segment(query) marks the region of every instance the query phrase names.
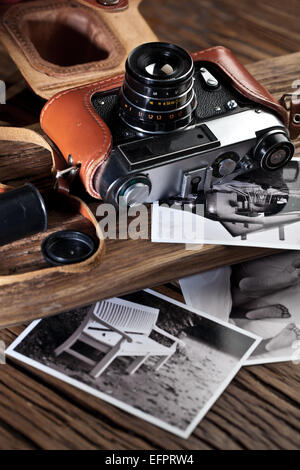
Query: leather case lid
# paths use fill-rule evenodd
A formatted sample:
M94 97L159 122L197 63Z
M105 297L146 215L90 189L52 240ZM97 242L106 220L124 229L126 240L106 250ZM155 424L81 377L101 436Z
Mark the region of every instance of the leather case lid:
M126 52L119 41L100 16L92 10L84 7L78 7L71 2L31 2L9 10L4 17L4 26L21 50L27 59L29 64L36 70L44 73L49 76L58 77L69 77L102 70L112 69L118 65Z
M248 98L269 108L275 111L282 121L287 125L287 115L285 110L281 104L251 75L245 67L241 64L230 50L224 47L214 47L191 54L195 61L207 61L212 62L218 66L231 80L233 87L243 95Z
M0 30L1 39L13 59L29 84L36 93L45 98L49 98L59 91L68 89L114 75L122 71L128 54L133 48L145 41L153 41L158 40L139 13L138 8L140 0L131 0L128 8L122 9L91 8L78 2L66 0L51 0L46 2L41 0L16 4L4 13Z
M100 196L95 190L93 183L93 178L96 172L102 168L109 155L112 143L111 134L109 129L96 112L91 103L91 96L97 92L115 88L121 86L123 79L123 74L93 84L77 88L57 95L45 105L41 115L41 124L44 131L54 142L67 160L69 155L72 155L74 164L81 163L80 176L90 195L100 200ZM261 104L276 112L280 119L286 122L286 113L284 109L270 94L238 61L228 48L216 47L193 54L194 60L208 61L213 63L217 66L229 77L234 88L242 94L253 101Z

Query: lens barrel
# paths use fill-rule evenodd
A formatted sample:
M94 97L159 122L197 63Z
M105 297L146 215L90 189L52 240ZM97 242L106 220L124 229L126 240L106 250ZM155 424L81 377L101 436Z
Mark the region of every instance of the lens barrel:
M188 53L178 46L161 42L155 42L140 45L130 53L127 60L125 79L121 90L120 109L120 116L129 126L143 133L166 133L186 126L191 122L193 112L196 107L196 96L193 88L194 78L194 67L192 58Z
M293 156L294 152L294 145L290 141L285 131L281 130L274 129L266 134L258 143L254 151L254 156L260 163L261 168L267 171L273 171L283 167L290 161Z

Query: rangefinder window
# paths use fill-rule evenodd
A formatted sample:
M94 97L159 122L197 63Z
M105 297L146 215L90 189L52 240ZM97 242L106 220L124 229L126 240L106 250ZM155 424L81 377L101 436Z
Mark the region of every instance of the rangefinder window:
M179 132L171 139L166 135L154 137L149 137L140 141L136 141L120 145L118 148L125 157L128 162L128 166L130 170L143 166L161 164L164 162L183 159L207 150L220 146L220 142L204 124L195 128Z

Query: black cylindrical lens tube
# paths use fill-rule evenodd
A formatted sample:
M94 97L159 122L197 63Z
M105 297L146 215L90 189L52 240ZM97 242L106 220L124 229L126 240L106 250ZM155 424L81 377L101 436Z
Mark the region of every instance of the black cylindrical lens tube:
M46 231L48 222L47 219L47 213L44 201L38 190L31 184L27 184L21 187L4 193L0 195L0 245L4 245L33 234Z
M254 155L256 159L260 162L260 166L265 170L269 171L273 171L283 167L290 161L293 156L294 152L294 145L290 141L285 131L281 130L273 130L268 132L258 143L254 151Z
M196 107L196 98L193 86L194 80L194 67L192 58L186 51L176 45L160 42L154 42L140 45L130 53L127 60L125 79L121 90L120 109L120 116L129 126L141 132L150 133L164 133L185 127L191 122L193 113Z

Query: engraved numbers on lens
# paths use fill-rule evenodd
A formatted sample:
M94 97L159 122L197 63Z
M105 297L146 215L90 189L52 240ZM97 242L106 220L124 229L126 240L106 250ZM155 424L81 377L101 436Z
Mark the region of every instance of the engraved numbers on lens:
M164 133L183 128L190 124L197 104L194 88L194 66L191 56L185 51L179 47L168 43L149 43L137 47L128 57L126 64L126 71L124 83L121 89L120 100L120 117L129 126L140 132L147 133ZM128 112L130 106L132 111Z

